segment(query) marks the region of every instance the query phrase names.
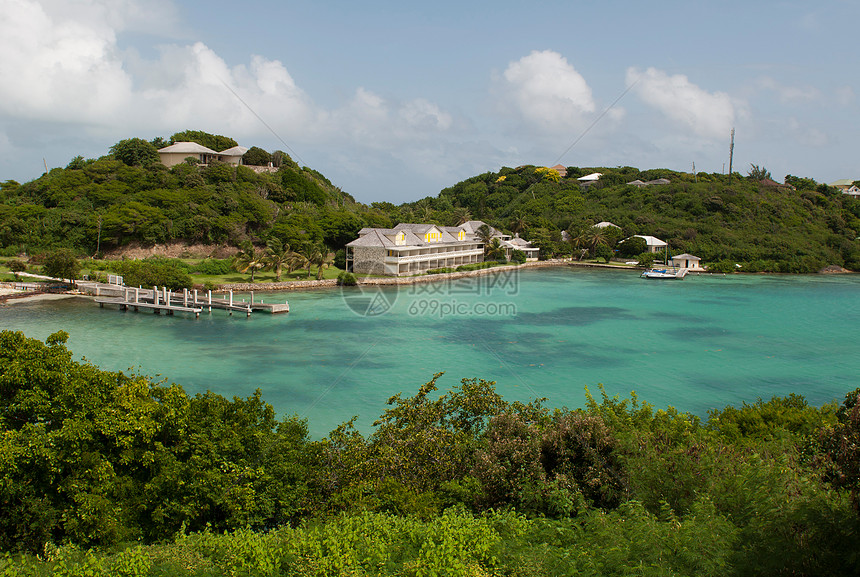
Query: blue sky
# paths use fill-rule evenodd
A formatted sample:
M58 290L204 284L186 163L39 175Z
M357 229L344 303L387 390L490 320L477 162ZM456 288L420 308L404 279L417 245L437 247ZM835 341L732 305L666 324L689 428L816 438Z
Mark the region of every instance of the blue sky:
M602 1L495 2L310 1L246 2L145 0L0 0L0 179L31 180L50 167L65 166L73 156L99 157L118 140L135 136L150 139L190 128L232 136L242 145L289 151L299 163L319 170L360 201L405 202L432 195L469 176L521 164L581 166L634 166L712 172L728 170L729 133L736 128L734 169L745 174L751 163L768 168L777 181L789 173L826 182L859 176L857 137L860 114L860 57L854 29L860 17L860 3L854 0L790 1Z

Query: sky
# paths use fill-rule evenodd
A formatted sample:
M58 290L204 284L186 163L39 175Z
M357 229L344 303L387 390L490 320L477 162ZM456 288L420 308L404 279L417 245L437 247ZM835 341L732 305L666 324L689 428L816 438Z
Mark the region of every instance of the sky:
M855 0L590 1L437 0L433 2L317 0L258 2L175 0L0 0L0 180L29 181L77 156L99 158L117 141L133 137L151 139L189 129L231 136L243 146L286 151L300 164L317 170L361 202L387 201L397 204L432 196L464 179L507 166L629 166L718 173L728 171L731 130L736 129L733 169L745 175L751 164L766 167L779 182L789 173L827 183L842 178L860 179L857 138L860 133L860 53L855 42L860 3Z

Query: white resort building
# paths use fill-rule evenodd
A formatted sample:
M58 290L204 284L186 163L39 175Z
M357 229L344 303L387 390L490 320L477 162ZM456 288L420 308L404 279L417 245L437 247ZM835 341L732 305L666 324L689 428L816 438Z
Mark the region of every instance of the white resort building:
M375 228L365 228L359 231L359 238L346 245L346 268L348 272L394 276L421 274L431 269L442 268L454 268L461 265L484 262L484 244L476 232L484 223L480 221L469 221L457 227L447 227L430 224L401 223L391 229ZM523 250L528 259L536 260L538 249L518 237L513 239L490 226L492 238L499 238L509 258L514 249Z

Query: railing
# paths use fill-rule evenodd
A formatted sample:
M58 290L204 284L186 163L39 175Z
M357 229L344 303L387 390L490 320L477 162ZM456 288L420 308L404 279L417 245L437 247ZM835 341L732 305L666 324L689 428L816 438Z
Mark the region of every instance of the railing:
M405 263L417 261L444 260L457 257L483 255L483 250L479 249L466 251L444 253L424 254L394 257L390 257L386 256L384 262L389 263Z

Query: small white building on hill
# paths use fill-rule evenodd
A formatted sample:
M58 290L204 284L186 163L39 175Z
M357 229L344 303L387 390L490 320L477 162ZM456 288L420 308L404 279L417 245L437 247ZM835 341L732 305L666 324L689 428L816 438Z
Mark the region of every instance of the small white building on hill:
M653 236L645 235L633 235L636 237L641 238L645 240L648 252L655 253L659 251L663 250L667 247L667 243Z
M670 262L671 266L678 268L685 268L694 271L699 271L704 270L700 263L701 259L698 257L685 253L671 257Z

